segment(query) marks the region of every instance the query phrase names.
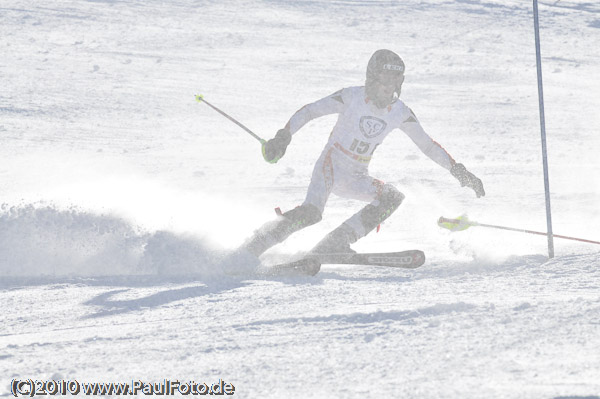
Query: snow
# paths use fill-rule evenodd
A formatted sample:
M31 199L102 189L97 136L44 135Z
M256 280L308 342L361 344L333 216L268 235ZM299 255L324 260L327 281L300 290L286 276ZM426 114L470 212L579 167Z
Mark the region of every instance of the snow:
M546 227L531 3L513 0L309 1L229 1L3 0L0 6L0 204L0 397L10 396L11 379L58 379L98 382L160 381L166 379L214 383L220 379L235 385L235 396L246 398L366 397L559 398L600 397L600 254L598 245L555 239L556 258L548 260L546 237L475 227L455 234L436 226L437 217L466 214L475 221L540 231ZM403 57L408 71L401 98L413 109L430 135L483 180L487 195L480 199L420 153L404 134L390 135L369 168L373 175L400 188L407 199L381 229L355 244L356 250L389 251L418 248L427 253L427 264L416 270L324 265L318 276L302 278L230 277L214 267L229 248L235 248L279 207L287 210L302 202L312 169L335 119L330 116L311 122L296 135L285 157L274 166L263 161L257 141L193 97L199 93L265 138L270 138L299 107L344 87L362 84L369 55L378 48L391 48ZM541 1L540 18L554 233L600 241L599 78L600 6L583 0ZM296 234L265 257L265 263L307 249L363 205L332 196L321 223Z

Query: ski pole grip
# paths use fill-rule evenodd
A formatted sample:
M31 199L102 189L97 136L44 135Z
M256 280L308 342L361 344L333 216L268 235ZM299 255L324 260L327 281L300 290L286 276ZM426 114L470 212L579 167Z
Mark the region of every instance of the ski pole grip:
M477 225L473 222L470 222L466 216L464 215L460 217L455 219L450 219L442 217L438 218L438 225L449 230L454 231L460 231L465 230L471 226Z
M449 219L442 216L438 220L438 224L445 223L449 223L456 224L461 222L457 219Z

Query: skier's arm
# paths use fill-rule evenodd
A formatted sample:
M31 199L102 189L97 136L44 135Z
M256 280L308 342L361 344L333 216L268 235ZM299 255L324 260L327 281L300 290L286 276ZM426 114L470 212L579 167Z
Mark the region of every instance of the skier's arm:
M299 129L312 120L325 115L336 113L340 113L344 110L346 93L343 89L329 96L312 103L305 105L292 116L284 128L279 130L274 138L267 141L262 145L263 158L268 162L275 163L285 154L287 147L291 141L292 134L296 133Z
M305 105L294 114L287 123L285 127L293 135L305 125L312 120L320 117L326 115L343 112L345 105L345 94L343 89L338 92L312 103Z
M447 170L451 170L456 162L444 148L436 142L427 134L418 121L411 110L410 114L402 124L401 128L417 146L422 152L435 162Z
M477 197L485 196L485 192L481 180L467 170L463 164L457 162L436 142L426 133L414 115L410 110L410 116L405 120L401 126L402 130L406 133L425 155L446 169L460 182L461 186L465 186L469 187L475 191Z

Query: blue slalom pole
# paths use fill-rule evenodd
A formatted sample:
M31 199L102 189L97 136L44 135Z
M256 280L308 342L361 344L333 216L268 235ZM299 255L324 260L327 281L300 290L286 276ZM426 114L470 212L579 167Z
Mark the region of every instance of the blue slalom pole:
M547 151L546 138L545 119L543 93L542 72L539 28L538 5L538 0L533 0L534 23L535 33L536 55L538 86L540 120L543 163L545 195L547 227L548 251L549 258L554 258L554 250L552 226L550 196Z

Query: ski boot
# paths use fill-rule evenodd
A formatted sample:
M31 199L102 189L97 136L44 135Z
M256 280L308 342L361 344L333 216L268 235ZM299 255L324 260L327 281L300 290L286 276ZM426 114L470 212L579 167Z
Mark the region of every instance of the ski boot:
M254 274L256 270L260 265L260 260L245 248L241 247L226 254L219 260L219 266L223 273L230 276L248 276Z
M344 223L324 237L308 254L355 254L356 252L349 245L357 241L356 231L346 224Z
M280 215L276 220L268 222L258 229L243 245L247 251L258 257L271 247L282 242L289 237L292 233L314 224L320 221L322 217L319 209L312 205L308 204L304 204L295 208Z

